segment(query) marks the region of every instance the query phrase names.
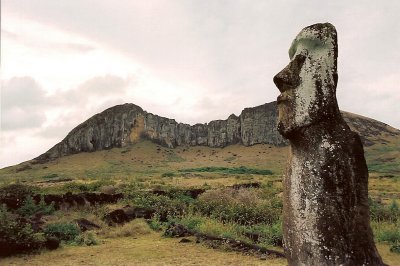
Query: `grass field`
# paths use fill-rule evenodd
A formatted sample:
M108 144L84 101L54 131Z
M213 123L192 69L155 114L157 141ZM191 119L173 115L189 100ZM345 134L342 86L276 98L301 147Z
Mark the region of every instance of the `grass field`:
M78 265L277 265L287 265L286 259L274 259L260 260L260 258L253 256L247 256L241 253L213 249L193 242L189 243L179 243L179 239L174 239L162 237L159 233L151 232L151 233L135 237L124 237L113 239L104 239L100 245L86 247L88 246L66 246L54 251L48 251L44 250L37 254L25 255L21 255L0 259L1 265L33 265L37 266L46 265L69 265L73 266ZM400 265L400 255L389 252L389 246L384 244L378 244L377 246L380 253L388 265ZM188 239L194 241L193 237Z
M1 265L49 265L49 261L53 265L69 265L73 266L78 265L264 265L267 263L254 256L246 256L239 253L213 249L194 243L179 243L179 239L174 239L162 237L157 233L151 233L137 238L124 237L116 239L107 239L100 245L89 247L75 247L69 246L53 251L45 251L38 255L30 255L8 258L0 260ZM286 260L282 259L272 259L268 261L268 265L286 265Z
M45 164L30 164L26 162L16 166L0 169L0 187L17 182L32 185L47 193L79 192L82 188L97 191L103 191L111 187L117 189L122 188L128 184L138 185L141 190L181 188L196 188L219 189L236 184L258 182L263 185L261 191L267 191L279 199L282 188L281 180L287 158L288 148L261 144L248 147L233 145L223 148L195 147L180 147L169 149L147 141L140 141L128 147L90 153L82 153L61 158ZM125 237L108 237L104 234L98 232L99 245L91 246L66 245L54 251L43 251L39 254L21 255L0 259L0 265L177 265L286 265L286 261L281 259L261 260L256 256L246 256L240 253L218 249L212 249L201 244L192 243L179 243L178 239L162 237L160 233L149 230L147 233ZM400 141L394 137L384 144L376 144L365 148L367 161L370 168L369 192L371 197L388 206L396 200L400 205ZM86 217L99 223L104 223L97 218L90 209L62 211L48 218L47 222L66 221L81 217ZM389 251L389 245L380 241L378 248L386 263L390 265L400 265L400 255ZM212 231L225 230L226 226L205 218L205 224L198 225L199 229ZM110 210L122 207L126 202L105 206ZM247 198L264 204L265 198L254 199L246 194ZM376 225L378 229L385 231L386 223ZM207 223L216 227L206 228ZM399 224L391 223L390 228ZM232 231L228 234L238 234Z

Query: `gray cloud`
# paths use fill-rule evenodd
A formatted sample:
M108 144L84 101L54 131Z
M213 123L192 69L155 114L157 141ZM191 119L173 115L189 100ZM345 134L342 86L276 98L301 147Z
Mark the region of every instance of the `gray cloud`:
M167 81L178 81L182 84L193 82L203 87L204 94L217 95L231 99L246 98L238 109L274 100L278 93L272 82L272 78L288 61L287 50L293 38L303 27L313 23L329 21L337 27L339 34L339 101L345 110L367 114L369 108L361 103L347 100L363 93L363 85L355 87L353 80L360 80L365 84L371 83L378 77L389 75L400 76L398 65L400 58L400 21L398 17L400 2L396 0L378 2L374 1L337 1L325 3L316 0L306 1L246 1L242 0L232 1L119 1L113 4L105 0L65 1L61 4L51 0L4 0L3 9L52 25L64 30L76 33L113 48L135 61L148 67L158 76ZM391 112L378 112L373 114L375 118L400 127L400 123L395 114L400 112L393 109ZM377 99L372 96L367 99L382 106L386 106L387 98ZM236 112L237 107L232 107L231 112Z
M107 0L67 1L61 3L50 0L6 0L2 2L5 12L9 11L89 38L121 52L131 59L148 67L157 75L167 81L194 82L203 87L204 95L218 96L236 104L227 107L229 113L251 106L274 100L278 92L272 83L272 78L288 61L287 50L292 40L302 27L313 23L329 21L337 27L339 34L339 79L338 96L341 107L346 110L366 115L399 127L400 122L396 115L399 109L396 105L391 104L395 89L385 91L389 97L377 97L371 92L366 95L364 87L385 76L400 76L398 65L400 58L400 26L397 12L400 8L400 1L369 1L357 2L339 1L324 3L316 0L308 1L252 1L250 5L248 1L120 1L112 4ZM81 102L82 98L77 92L70 95L62 95L66 102ZM175 117L179 120L194 120L186 115L184 110L178 110ZM203 121L209 120L206 105L198 105L199 109L204 108L204 117L196 116ZM376 112L371 112L368 104L380 107ZM389 84L376 84L378 91ZM217 111L213 115L224 116L223 111ZM354 100L362 95L364 102ZM146 109L157 109L150 106L142 106ZM387 112L382 109L395 108Z
M37 133L41 136L62 138L70 130L75 126L96 113L116 104L124 103L126 98L125 94L128 87L134 85L135 81L130 77L125 79L117 76L109 75L105 75L92 78L84 82L76 88L58 93L54 95L48 95L32 77L15 77L2 82L1 99L1 130L36 129L42 129ZM59 118L51 125L47 127L42 127L46 120L45 111L61 110ZM91 103L92 99L96 103Z
M81 108L93 98L102 98L107 101L107 98L117 97L119 98L123 98L129 86L134 86L135 82L132 77L124 78L119 77L114 75L106 75L104 76L100 76L94 77L84 82L77 87L69 90L60 92L52 96L51 101L60 104L68 106L78 106Z
M35 80L30 77L16 77L2 83L1 98L1 130L7 130L22 129L39 127L47 120L43 111L45 109L46 101L46 92L37 84Z
M94 50L95 48L91 46L77 43L60 43L58 44L52 45L52 47L59 48L67 51L71 51L80 53L84 53L89 52Z
M35 112L34 110L28 111L26 110L28 109L16 108L6 110L2 110L1 125L1 129L4 130L27 129L40 127L46 120L45 114L40 112L41 111Z
M117 94L124 93L124 92L128 85L132 82L132 78L125 79L117 76L111 75L107 75L103 76L95 77L86 81L78 87L79 94L83 91L85 93L95 93L103 95Z
M2 109L8 109L14 107L23 108L41 105L45 102L46 93L32 77L26 77L14 77L9 80L2 82L1 99L1 103Z

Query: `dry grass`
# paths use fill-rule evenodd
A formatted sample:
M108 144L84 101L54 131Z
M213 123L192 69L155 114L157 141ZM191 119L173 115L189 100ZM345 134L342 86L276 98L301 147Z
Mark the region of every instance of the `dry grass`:
M143 235L150 234L152 231L149 227L147 223L142 219L135 219L135 220L120 226L110 227L112 226L104 226L98 233L99 236L106 238L132 237L136 238Z
M18 181L33 183L46 180L42 177L55 173L61 178L68 178L87 183L97 180L110 179L116 182L115 187L103 187L104 191L113 189L120 184L131 181L141 182L145 187L153 187L169 185L176 187L199 187L205 185L215 188L246 182L262 182L273 181L274 187L281 188L281 176L287 159L288 147L275 147L263 144L246 147L239 145L232 145L225 148L193 147L180 147L173 149L162 147L148 141L141 141L129 147L89 153L83 153L64 157L46 164L32 165L32 169L16 173L17 166L0 169L0 184ZM53 251L45 251L40 255L25 255L2 259L0 265L169 265L286 265L286 260L261 261L254 257L249 257L236 253L213 250L194 243L181 244L175 239L162 238L157 234L150 231L143 221L136 221L121 227L110 228L94 214L102 210L86 211L78 208L47 217L49 222L68 221L82 217L101 225L104 229L99 232L100 242L105 242L97 246L85 247L66 247ZM400 169L400 145L399 138L393 140L388 136L389 144L383 145L378 144L365 148L368 163L382 162L382 165L375 166L376 172L370 172L369 188L371 196L381 198L385 203L400 197ZM205 167L207 166L230 167L244 166L251 168L272 170L275 174L270 176L252 175L230 175L219 173L192 173L187 175L178 172L179 169ZM378 248L385 262L391 265L400 265L400 254L390 253L388 245L378 244ZM173 177L160 177L167 172L175 173Z
M39 266L46 265L120 265L287 265L286 259L269 259L263 262L258 258L251 256L246 256L240 253L211 249L199 244L191 243L179 243L178 239L165 238L156 233L152 232L150 234L142 235L137 238L130 237L126 237L115 239L106 239L100 240L100 245L87 247L83 246L66 246L54 251L44 251L40 254L32 255L22 255L0 259L0 265L35 265ZM387 244L377 244L379 252L383 258L385 263L395 266L400 264L400 254L391 253Z
M149 185L160 184L181 185L185 186L202 185L206 182L218 185L228 183L232 184L248 180L264 180L274 176L244 175L229 175L218 173L201 173L201 175L188 177L177 171L186 168L194 168L210 166L223 167L235 167L244 166L251 168L272 170L276 176L280 176L286 161L287 147L279 147L263 144L247 147L240 145L233 145L223 148L195 147L179 147L172 149L162 147L148 141L141 141L127 148L119 148L91 153L82 153L64 157L45 164L32 165L32 168L21 172L16 172L17 166L0 169L0 182L4 183L17 181L38 182L46 180L42 177L57 173L59 178L71 178L76 181L88 182L92 180L113 179L117 184L129 181L138 180ZM171 172L176 174L176 178L161 178L162 173ZM230 157L234 160L225 160Z
M386 244L381 243L377 243L376 245L380 255L385 263L392 266L400 266L400 254L390 252L390 246Z
M44 251L39 255L25 255L7 258L0 261L1 265L67 265L171 265L286 265L286 260L282 259L273 259L264 261L252 256L246 256L239 253L211 249L199 244L191 243L179 243L178 239L165 238L156 233L151 233L135 239L131 237L103 240L102 244L96 246L84 247L66 247L53 251Z

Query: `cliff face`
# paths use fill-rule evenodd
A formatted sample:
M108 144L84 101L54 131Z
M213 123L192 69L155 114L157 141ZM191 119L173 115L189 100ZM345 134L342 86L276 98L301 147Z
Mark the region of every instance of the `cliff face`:
M35 159L38 162L44 162L67 155L82 152L89 152L126 146L137 141L141 138L145 138L171 148L178 146L194 146L199 145L213 147L223 147L233 144L241 143L246 146L263 143L279 146L287 145L287 143L276 130L277 113L276 102L272 102L255 107L244 109L239 117L232 114L225 120L215 120L205 124L197 124L193 125L178 123L173 119L164 118L147 112L140 107L133 104L117 105L95 115L75 128L59 143L46 152ZM365 144L369 145L381 132L385 130L391 134L399 134L399 131L377 121L352 114L343 112L346 121L352 129L360 134Z

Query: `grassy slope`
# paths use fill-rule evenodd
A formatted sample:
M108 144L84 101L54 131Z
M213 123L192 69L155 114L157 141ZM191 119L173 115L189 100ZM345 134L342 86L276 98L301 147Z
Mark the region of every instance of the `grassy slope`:
M246 256L240 253L211 249L201 245L197 244L193 241L190 243L179 243L179 239L175 239L160 237L159 233L152 233L135 239L127 237L115 239L107 239L103 244L90 247L73 247L69 246L53 251L45 251L40 255L29 255L7 258L1 261L1 265L26 265L28 261L30 265L48 265L48 261L53 265L265 265L265 261L262 261L253 256ZM286 260L282 259L268 259L269 265L286 265Z
M110 179L122 182L138 179L145 180L153 184L167 184L183 186L200 186L206 183L213 186L229 185L250 179L255 180L280 179L287 159L288 147L275 147L270 145L262 144L246 147L239 145L233 145L223 148L193 147L179 147L172 149L161 147L148 141L141 141L129 147L119 148L91 153L82 153L64 157L49 163L32 165L32 169L16 172L17 169L28 163L26 162L16 166L0 169L0 184L18 181L27 182L38 182L46 180L45 176L56 174L61 178L71 178L77 180L87 180ZM370 171L370 195L385 199L400 198L400 136L381 136L386 140L385 144L377 143L371 146L365 147L366 158ZM244 166L259 169L268 169L273 171L274 175L270 176L239 176L213 173L194 174L183 176L177 170L187 168L205 167L207 166L237 167ZM162 173L173 172L176 176L172 178L161 178Z
M185 186L201 186L206 183L214 187L224 186L242 182L248 182L272 180L279 181L274 184L279 186L288 151L287 147L276 147L268 145L257 145L250 147L235 145L224 148L192 147L180 147L173 149L161 147L148 141L141 141L130 147L90 153L83 153L61 158L55 161L45 164L32 165L32 169L16 172L21 165L0 169L0 185L18 180L32 184L46 180L45 175L56 174L61 178L70 178L83 182L102 179L110 179L122 182L138 180L154 187L162 185ZM263 262L253 257L247 257L240 254L212 250L193 243L187 244L180 244L174 239L161 238L158 234L154 233L136 239L130 238L107 239L104 244L92 247L66 247L62 249L37 255L31 255L8 258L2 261L0 265L25 265L28 260L30 265L46 265L50 261L55 265L74 265L78 264L93 265L138 265L143 264L150 265L179 264L183 265L194 264L203 265L216 264L220 265L249 263L247 265L256 265ZM374 197L378 197L387 202L391 200L400 198L400 141L398 137L386 136L386 144L379 143L365 148L367 161L370 166L370 194ZM235 167L244 166L252 168L273 170L274 174L270 176L248 175L229 175L222 173L192 173L186 176L178 172L179 169L201 167L212 166ZM388 251L388 246L379 244L380 253L389 265L395 265L400 260L400 256ZM270 265L285 265L285 260L276 260ZM172 172L176 175L171 178L160 177L167 172Z
M234 145L223 148L193 147L180 147L173 149L161 147L148 141L142 141L126 148L119 148L91 153L82 153L64 157L50 163L33 165L31 169L19 172L15 172L21 165L0 169L0 182L27 181L31 182L45 180L44 176L56 173L59 177L86 180L94 180L108 178L115 180L125 181L137 178L146 179L156 179L166 172L177 172L179 169L212 166L236 167L245 166L260 169L270 169L279 177L282 173L287 154L287 148L261 144L250 147L245 147L241 145ZM182 185L196 185L201 178L192 177L181 180ZM224 185L229 178L221 174L224 179ZM213 177L219 176L213 173Z
M240 253L211 249L199 244L195 244L193 237L191 243L179 243L178 239L165 238L154 232L137 238L127 237L112 239L105 239L102 244L95 246L88 247L82 246L67 246L54 251L44 251L40 254L22 255L0 259L1 265L44 265L61 265L287 265L286 259L270 259L263 261L253 256L246 256ZM400 254L391 253L388 246L383 244L378 244L377 247L385 262L390 265L397 265L400 260Z

